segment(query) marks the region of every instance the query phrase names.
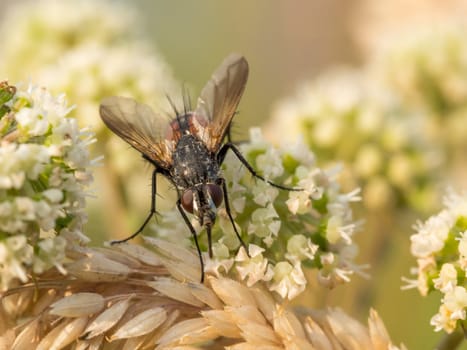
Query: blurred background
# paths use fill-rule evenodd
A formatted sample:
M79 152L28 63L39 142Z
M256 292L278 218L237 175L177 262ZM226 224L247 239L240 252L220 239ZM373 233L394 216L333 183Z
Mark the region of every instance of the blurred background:
M439 294L421 298L416 290L401 291L401 276L410 276L410 267L417 265L410 253L410 237L415 221L425 219L440 209L443 191L448 186L460 188L465 185L467 125L467 5L464 1L408 0L385 1L305 0L282 1L268 0L225 2L210 0L194 2L177 0L170 1L18 1L0 0L0 28L2 47L0 51L0 80L8 78L11 84L31 82L46 86L56 93L65 92L83 126L90 126L99 138L93 150L96 156L105 155L102 166L96 169L96 182L90 202L88 233L98 243L110 238L122 238L137 227L149 210L151 169L141 161L141 157L105 129L98 115L98 103L105 95L129 95L162 111L168 111L165 93L178 98L183 84L189 87L193 103L213 71L230 52L239 52L249 60L250 78L233 129L235 140L246 140L250 126L261 126L269 138L278 144L303 137L315 153L318 163L325 167L338 162L344 165L342 184L349 191L357 186L362 188L363 202L355 207L355 217L364 219L366 224L356 239L360 245L360 264L370 263L371 280L364 280L356 275L350 283L331 291L323 290L310 278L312 288L294 303L314 307L337 306L365 323L370 306L379 311L395 343L403 342L410 349L432 349L444 334L434 332L429 322L439 305ZM158 204L163 208L174 206L169 193L162 190L164 197Z

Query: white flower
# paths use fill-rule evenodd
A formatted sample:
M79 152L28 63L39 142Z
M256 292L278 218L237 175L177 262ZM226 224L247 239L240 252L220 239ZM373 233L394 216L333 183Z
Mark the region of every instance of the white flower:
M418 222L416 226L417 233L411 236L411 253L417 257L424 257L441 250L443 246L453 223L453 218L448 211L444 210L437 215L431 217L424 223Z
M264 154L259 155L256 159L256 165L258 169L260 169L265 178L269 179L278 177L282 175L284 170L282 165L282 161L279 152L275 149L269 147Z
M319 272L318 277L318 281L324 286L330 288L334 288L335 286L344 282L350 282L350 277L355 271L350 268L341 262L340 256L330 252L320 255L320 261L323 266Z
M262 206L265 206L269 204L269 203L273 203L279 193L278 189L263 181L258 181L255 185L252 190L253 198L254 202Z
M36 219L35 204L33 200L27 197L16 197L15 200L15 204L17 215L23 220L28 220L28 221Z
M418 287L422 295L428 294L431 290L436 289L444 293L438 313L430 320L436 331L443 329L450 334L458 325L457 321L466 319L467 297L464 278L467 265L466 258L467 248L465 227L465 219L467 212L467 206L466 193L458 194L450 190L444 199L445 209L430 218L423 223L418 222L416 227L417 231L411 238L412 242L412 253L417 259Z
M436 267L436 262L433 256L422 258L417 259L418 269L418 280L417 278L418 283L417 287L421 295L424 296L428 295L429 291L429 287L430 279L429 274L431 275Z
M56 237L46 238L42 240L38 243L39 251L36 255L33 268L34 272L38 274L42 273L52 265L56 267L62 274L66 274L66 270L63 266L63 262L65 258L66 239L57 235Z
M289 198L286 203L290 212L294 214L303 214L309 212L311 208L313 200L320 199L322 196L324 191L324 187L317 185L317 178L322 177L323 175L318 168L310 172L305 166L300 166L296 168L295 174L299 179L297 187L301 189L300 191L289 191Z
M306 279L301 268L301 264L297 262L292 266L290 263L283 261L276 264L273 269L273 273L272 282L270 285L269 290L277 292L283 299L287 298L290 300L294 298L299 294L304 291L306 283Z
M349 244L351 241L350 237L347 236L347 237L342 234L342 229L341 229L343 221L341 217L337 216L332 216L329 220L327 225L326 232L326 237L328 241L332 244L335 244L344 238Z
M232 192L235 194L231 197L229 196L229 200L231 199L231 205L234 211L238 213L243 211L245 206L246 199L244 194L246 191L245 187L242 186L237 184L233 184L232 187Z
M446 307L445 305L441 305L439 309L439 312L432 317L430 321L430 324L435 327L435 331L437 332L443 329L447 331L445 332L451 333L455 330L456 326L456 320L451 319L450 316L450 312Z
M294 191L289 193L289 198L286 202L289 211L293 214L303 214L307 213L310 209L312 202L311 198L310 198L308 193L304 191Z
M272 234L275 236L278 234L281 224L277 213L272 204L268 204L267 208L259 208L255 210L251 216L251 221L248 227L248 235L254 235L258 237L266 237Z
M268 144L265 140L262 133L261 129L256 127L252 127L254 128L250 128L249 132L250 140L250 144L248 147L254 148L263 149L267 148L267 144Z
M16 114L16 119L20 128L25 130L30 136L39 136L44 134L48 130L49 124L47 117L43 115L44 111L32 108L24 108Z
M309 167L315 165L315 156L307 146L303 139L303 135L299 135L298 137L293 140L286 140L282 141L282 145L281 150L283 154L287 156L289 155L298 161L304 166Z
M298 192L303 192L307 194L312 199L320 199L323 194L324 189L320 184L327 181L325 173L318 168L313 169L312 171L307 167L300 165L295 171L295 175L298 179L298 186L302 191Z
M465 320L466 318L467 296L467 292L465 288L460 286L456 286L455 288L447 292L444 296L442 300L446 308L450 313L450 320Z
M301 261L305 259L314 260L316 252L318 251L319 247L318 245L312 243L311 239L306 237L300 234L299 235L295 235L290 238L287 243L287 251L286 258L292 262Z
M230 251L237 250L241 243L240 242L237 236L230 220L225 210L225 208L221 208L218 212L218 217L217 222L219 226L223 233L223 237L218 241ZM235 223L237 231L241 236L242 233L242 229L239 225Z
M38 174L43 170L45 164L49 161L49 157L44 151L42 145L28 144L2 143L0 146L0 189L5 189L14 188L18 189L22 187L26 178L37 179Z
M434 284L434 287L444 293L451 291L457 286L457 272L453 264L445 263L441 268L439 275L439 277L433 280Z
M467 193L465 192L460 194L456 193L453 189L448 189L446 196L444 198L444 203L454 217L463 216L467 216Z
M268 260L261 254L266 250L251 243L248 248L249 256L247 254L244 248L245 247L241 247L236 257L235 256L236 268L242 280L247 279L247 286L250 287L254 285L257 282L261 280L267 281L271 279L271 272L267 269L268 265Z
M234 259L230 257L229 248L221 242L214 243L212 248L214 257L211 259L207 253L203 254L203 256L205 263L205 272L214 274L218 278L220 275L228 273L232 267L234 263Z
M1 290L5 290L10 285L11 281L17 278L24 282L28 281L26 266L31 262L33 254L33 250L32 246L28 245L26 236L22 235L17 235L15 236L9 237L0 241L0 286Z
M46 198L52 203L59 203L63 198L63 193L60 189L54 188L50 188L52 189L48 189L42 192L42 195Z

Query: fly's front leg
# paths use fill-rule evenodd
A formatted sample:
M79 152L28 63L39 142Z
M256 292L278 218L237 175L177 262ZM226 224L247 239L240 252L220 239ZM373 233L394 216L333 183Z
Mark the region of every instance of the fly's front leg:
M181 203L181 199L179 198L176 205L191 233L194 239L197 250L199 257L201 269L201 276L200 283L204 283L204 263L203 261L201 252L197 238L196 232L194 228L188 218L185 212L182 207Z
M139 229L134 233L128 237L124 239L120 240L114 240L109 243L112 245L122 243L132 239L142 232L145 227L154 214L156 214L156 196L157 192L156 187L156 176L159 171L158 168L155 168L152 174L152 179L151 186L152 184L151 197L151 207L149 215L148 215Z

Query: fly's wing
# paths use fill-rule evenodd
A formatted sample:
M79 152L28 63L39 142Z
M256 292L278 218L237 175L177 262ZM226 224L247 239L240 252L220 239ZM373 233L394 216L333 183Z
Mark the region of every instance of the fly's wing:
M164 136L164 132L168 125L168 121L153 112L151 108L145 104L141 104L130 98L114 96L103 99L101 103L99 111L102 119L108 128L137 150L156 163L158 166L166 169L170 167L172 163L172 153L171 148Z
M245 58L238 54L231 54L226 58L218 69L213 74L210 80L203 89L198 100L197 108L195 112L196 119L204 120L206 126L199 129L203 130L198 135L212 152L217 152L221 145L227 132L247 83L249 69L248 64Z

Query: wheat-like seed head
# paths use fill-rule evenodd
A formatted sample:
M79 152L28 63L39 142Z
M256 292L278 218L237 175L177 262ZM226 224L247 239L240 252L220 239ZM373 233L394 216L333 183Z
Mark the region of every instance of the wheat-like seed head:
M37 277L35 284L24 285L8 291L3 295L0 316L0 349L110 349L218 349L223 348L232 350L263 349L394 349L384 326L375 311L371 312L368 328L337 309L332 309L294 312L279 301L263 286L257 282L252 288L231 278L208 276L205 284L198 283L199 274L197 257L195 253L170 243L154 239L150 242L156 246L156 252L131 244L124 244L103 248L69 246L67 252L70 261L66 266L67 276L53 269Z

